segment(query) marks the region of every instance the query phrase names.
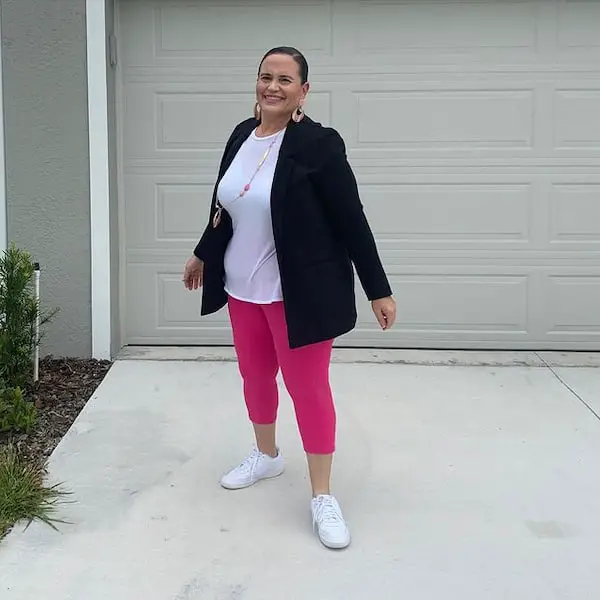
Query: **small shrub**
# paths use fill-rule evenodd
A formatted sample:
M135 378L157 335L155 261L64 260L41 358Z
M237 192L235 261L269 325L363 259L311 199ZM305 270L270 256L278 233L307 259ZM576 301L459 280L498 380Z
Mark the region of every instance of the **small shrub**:
M40 464L28 462L20 455L14 446L10 445L0 450L0 538L16 523L21 520L28 520L28 525L34 520L39 520L56 529L55 523L66 522L53 517L59 501L68 493L60 490L58 485L48 487L44 485L45 466Z
M36 422L37 412L33 403L25 399L24 395L21 388L10 388L0 389L0 432L29 433Z
M56 313L43 313L35 296L34 281L35 267L28 253L16 248L13 243L0 258L0 379L8 387L25 389L32 382L34 352L40 340L36 331L36 322L39 316L41 329Z

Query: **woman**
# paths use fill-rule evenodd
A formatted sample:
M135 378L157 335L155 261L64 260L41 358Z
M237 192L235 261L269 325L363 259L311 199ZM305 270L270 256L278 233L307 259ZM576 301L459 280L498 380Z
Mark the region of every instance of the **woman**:
M344 142L336 131L319 125L305 116L302 107L309 90L307 61L295 48L281 47L270 50L261 61L257 78L255 116L237 125L226 144L215 187L208 226L185 267L183 280L188 291L203 287L201 314L210 314L228 306L248 414L255 431L256 447L242 463L223 477L220 484L227 489L239 489L281 474L285 464L276 442L275 427L278 405L276 376L280 368L293 403L302 440L307 457L313 495L311 505L313 525L325 547L345 548L351 540L340 506L330 490L332 459L335 448L336 415L329 383L329 365L334 339L354 329L356 318L353 264L381 328L389 329L394 323L397 308L357 191L356 181L346 158Z

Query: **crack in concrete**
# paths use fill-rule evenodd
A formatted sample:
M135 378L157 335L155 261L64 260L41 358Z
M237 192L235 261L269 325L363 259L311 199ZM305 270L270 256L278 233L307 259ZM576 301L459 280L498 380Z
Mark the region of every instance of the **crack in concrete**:
M571 386L564 381L556 371L553 366L546 361L539 353L535 352L535 354L544 364L561 384L574 396L594 415L596 419L600 421L600 415L595 411L593 407L584 400L582 396L575 391Z

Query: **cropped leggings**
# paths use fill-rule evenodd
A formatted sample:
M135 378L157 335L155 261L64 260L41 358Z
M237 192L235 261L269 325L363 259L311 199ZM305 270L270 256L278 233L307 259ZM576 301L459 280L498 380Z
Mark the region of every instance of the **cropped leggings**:
M305 452L313 454L331 454L335 449L336 414L329 379L329 368L333 344L332 340L293 349L289 347L283 302L263 305L248 303L229 297L228 305L239 368L243 383L244 395L249 417L253 424L271 424L276 422L278 407L278 391L276 378L280 368L287 389L293 401L298 427Z

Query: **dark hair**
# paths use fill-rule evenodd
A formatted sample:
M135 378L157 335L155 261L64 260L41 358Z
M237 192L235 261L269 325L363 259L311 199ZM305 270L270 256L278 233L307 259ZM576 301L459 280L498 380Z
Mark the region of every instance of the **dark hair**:
M293 58L298 65L302 84L306 83L308 80L309 69L307 61L303 54L300 51L293 47L281 46L282 47L277 47L270 50L264 55L259 65L259 71L265 59L272 55L280 54L287 55Z

